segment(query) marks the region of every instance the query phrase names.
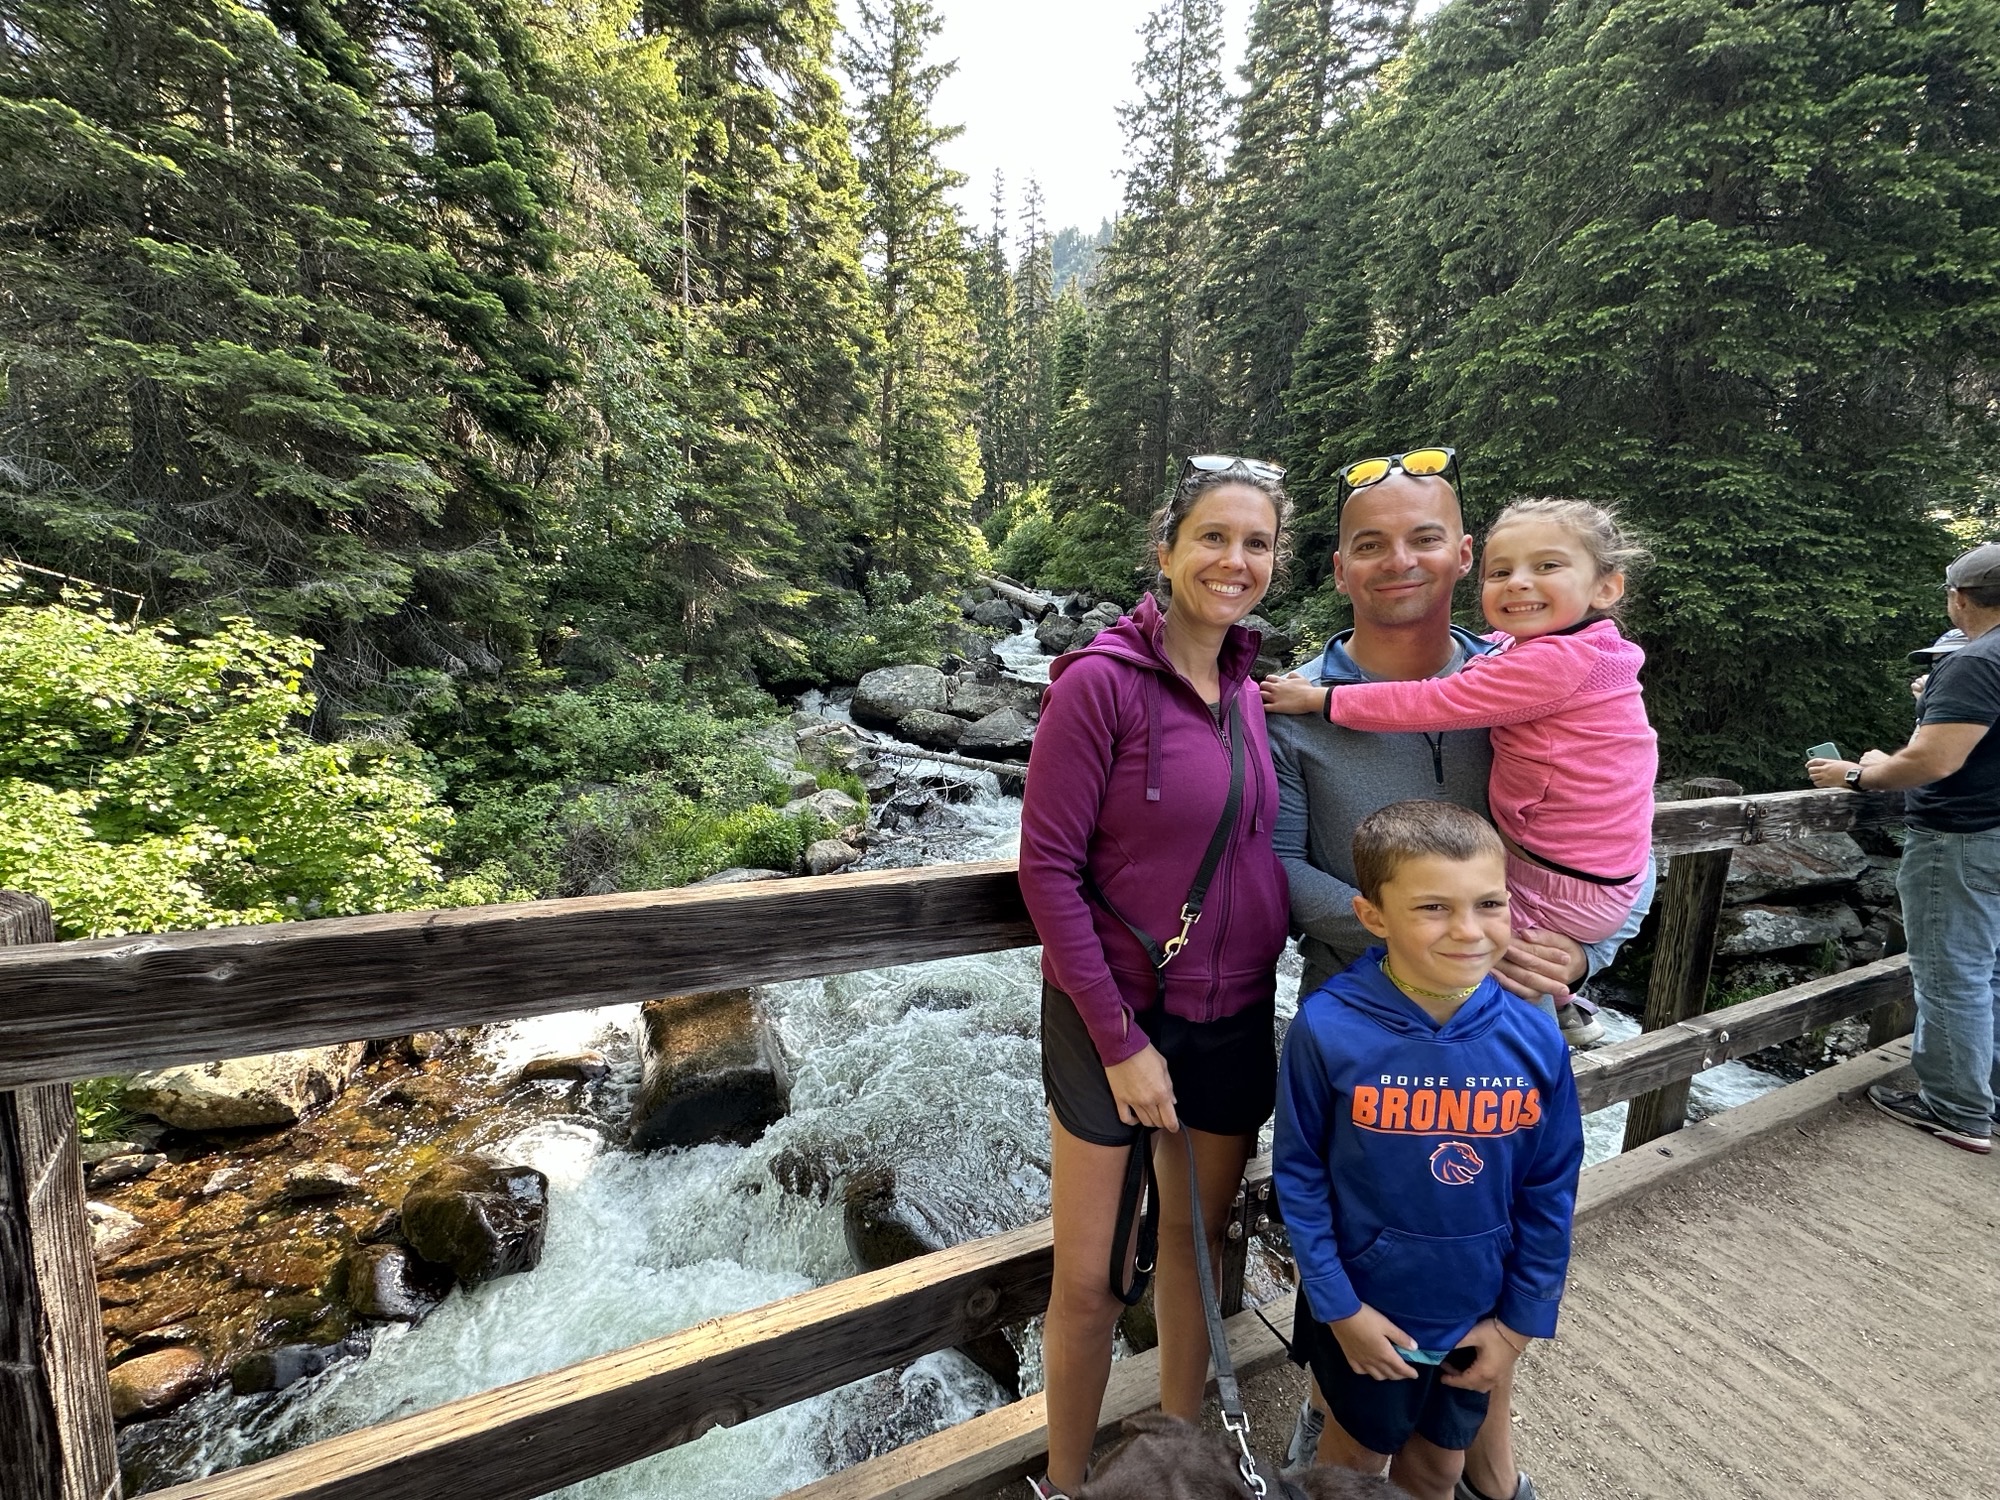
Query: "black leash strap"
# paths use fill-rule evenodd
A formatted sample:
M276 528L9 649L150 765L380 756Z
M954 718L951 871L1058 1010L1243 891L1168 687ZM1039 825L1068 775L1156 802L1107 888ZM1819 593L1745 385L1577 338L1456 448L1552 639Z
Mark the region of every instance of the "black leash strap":
M1237 1441L1240 1451L1238 1470L1252 1496L1265 1500L1275 1489L1288 1498L1299 1492L1280 1476L1275 1485L1266 1478L1249 1445L1250 1423L1242 1404L1239 1385L1227 1346L1226 1333L1216 1290L1200 1198L1198 1170L1192 1138L1184 1129L1181 1133L1188 1160L1188 1185L1193 1226L1195 1258L1223 1426Z
M1130 1148L1111 1250L1109 1274L1111 1291L1127 1306L1135 1306L1143 1297L1157 1261L1160 1206L1152 1155L1151 1130L1141 1125ZM1138 1226L1138 1239L1129 1286L1124 1280L1123 1265L1126 1248L1131 1242L1134 1222L1143 1196L1145 1207Z

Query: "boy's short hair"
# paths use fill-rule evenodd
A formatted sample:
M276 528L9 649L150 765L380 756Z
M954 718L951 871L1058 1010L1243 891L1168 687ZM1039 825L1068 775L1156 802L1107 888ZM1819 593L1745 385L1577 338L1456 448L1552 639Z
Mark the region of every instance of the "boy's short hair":
M1393 878L1402 864L1415 857L1432 856L1463 862L1488 854L1505 858L1505 849L1492 825L1485 819L1455 804L1433 800L1405 800L1388 805L1364 817L1353 834L1352 855L1357 887L1370 904L1379 904L1381 887Z

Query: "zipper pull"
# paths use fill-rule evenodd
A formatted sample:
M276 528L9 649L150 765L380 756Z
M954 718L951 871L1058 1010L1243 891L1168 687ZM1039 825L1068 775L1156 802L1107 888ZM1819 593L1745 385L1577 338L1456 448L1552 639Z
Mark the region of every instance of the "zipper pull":
M1435 779L1438 785L1443 786L1445 778L1442 750L1444 734L1440 732L1435 737L1428 735L1424 736L1431 747Z

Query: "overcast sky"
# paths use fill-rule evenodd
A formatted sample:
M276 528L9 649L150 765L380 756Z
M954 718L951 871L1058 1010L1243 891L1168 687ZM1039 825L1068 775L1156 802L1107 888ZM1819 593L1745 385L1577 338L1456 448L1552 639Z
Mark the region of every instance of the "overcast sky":
M1051 231L1075 225L1092 231L1121 205L1123 140L1115 109L1135 96L1133 68L1139 57L1137 27L1159 0L935 0L944 25L934 56L958 62L958 71L942 88L935 113L939 122L963 124L966 132L946 148L947 164L970 177L960 202L972 224L987 223L993 173L998 168L1006 177L1011 239L1023 185L1031 175L1041 184ZM1253 0L1225 0L1226 80L1234 91ZM853 19L853 0L840 0L843 21Z

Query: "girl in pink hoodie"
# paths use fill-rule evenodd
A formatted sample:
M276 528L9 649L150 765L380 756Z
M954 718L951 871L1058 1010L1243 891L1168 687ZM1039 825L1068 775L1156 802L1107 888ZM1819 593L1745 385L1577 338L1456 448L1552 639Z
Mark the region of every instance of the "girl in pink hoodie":
M1546 498L1517 501L1505 509L1488 533L1482 561L1482 606L1498 647L1448 677L1322 687L1291 677L1262 684L1268 710L1287 713L1323 712L1331 722L1366 731L1434 732L1482 727L1492 730L1491 813L1508 847L1507 876L1514 927L1543 927L1584 943L1602 941L1621 928L1643 886L1648 866L1658 751L1637 680L1644 652L1620 634L1614 614L1625 593L1627 569L1644 556L1607 510L1580 500Z

